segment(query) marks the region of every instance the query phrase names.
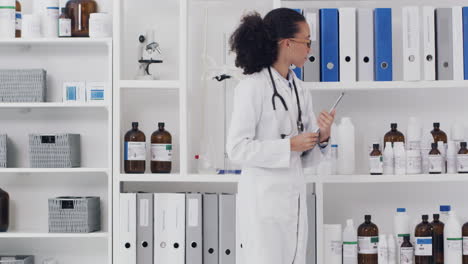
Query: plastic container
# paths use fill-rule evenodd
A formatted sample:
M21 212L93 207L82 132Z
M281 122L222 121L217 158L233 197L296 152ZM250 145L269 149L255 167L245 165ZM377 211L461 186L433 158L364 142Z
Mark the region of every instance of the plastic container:
M111 17L109 14L105 13L92 13L91 15L90 13L89 28L89 36L92 38L106 38L111 37L112 33L112 26Z
M462 264L462 227L454 211L450 211L448 219L444 227L444 263L453 264Z
M397 243L397 250L399 256L400 254L400 248L403 242L405 236L410 236L411 233L409 223L409 217L406 211L406 208L397 208L396 215L395 213L394 220L394 233L397 239L396 241Z
M404 144L403 142L394 142L394 147L395 167L395 175L405 175L406 173L406 153L405 149Z
M42 14L42 24L43 22L42 29L42 35L47 38L57 38L58 36L58 19L60 14L59 5L59 1L57 0L46 0L45 2L46 4L45 9Z
M447 146L447 173L449 174L453 174L457 173L457 150L455 141L448 141Z
M335 225L324 225L324 262L328 264L342 264L342 227L339 223Z
M357 231L354 225L354 223L352 219L348 219L347 224L343 232L343 264L357 264L358 256L358 250Z
M385 148L383 154L383 174L386 175L393 175L394 173L394 151L391 142L387 142L385 145Z
M15 38L16 32L16 1L14 0L0 0L0 39L11 39Z
M338 127L338 174L349 175L354 174L355 168L355 131L353 123L349 117L343 117L339 126Z
M389 254L387 239L385 234L383 234L379 236L378 253L378 264L388 264Z
M37 14L25 14L23 15L22 24L22 38L27 39L32 39L41 38L42 34L41 33L41 16Z
M389 235L388 238L387 244L388 248L388 264L397 264L397 248L395 239L393 235Z

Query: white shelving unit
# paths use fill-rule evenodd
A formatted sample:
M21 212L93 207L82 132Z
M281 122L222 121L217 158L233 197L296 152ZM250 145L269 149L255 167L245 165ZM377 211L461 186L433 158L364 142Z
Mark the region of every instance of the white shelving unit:
M10 226L8 232L0 233L0 255L21 254L34 255L36 263L41 263L47 258L54 258L60 263L69 263L112 264L112 123L112 92L113 42L112 38L99 39L83 38L42 38L40 39L22 39L0 40L0 69L24 69L39 68L47 70L47 97L45 103L0 103L0 133L8 134L8 168L0 168L0 187L10 194ZM48 199L58 196L99 196L101 201L101 231L92 233L48 233ZM81 135L81 168L29 168L28 137L29 133L77 133ZM102 81L108 83L105 102L62 103L62 84L67 81ZM99 11L112 13L112 1L97 0ZM32 12L32 2L22 1L24 15Z

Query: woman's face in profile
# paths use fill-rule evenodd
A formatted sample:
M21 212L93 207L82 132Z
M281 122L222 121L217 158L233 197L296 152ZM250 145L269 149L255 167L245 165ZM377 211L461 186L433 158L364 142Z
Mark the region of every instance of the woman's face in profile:
M292 41L290 43L292 52L290 53L291 55L291 62L297 67L303 67L305 63L308 59L308 56L310 52L310 48L308 47L307 43ZM294 38L300 39L307 40L305 41L310 40L310 30L307 22L299 22L298 24L299 28L299 32L295 34Z

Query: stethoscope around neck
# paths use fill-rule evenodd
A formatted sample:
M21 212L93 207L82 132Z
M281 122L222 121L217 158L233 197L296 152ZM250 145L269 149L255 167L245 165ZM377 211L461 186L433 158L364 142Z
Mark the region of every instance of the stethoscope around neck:
M270 67L268 67L268 70L272 84L273 90L272 102L273 108L276 112L276 104L275 99L278 98L281 102L285 110L285 111L289 111L287 104L283 97L278 93L276 85ZM298 115L296 125L297 123L297 128L299 133L302 133L304 130L304 126L302 120L302 112L299 98L297 88L293 77L293 83L294 91L296 96L298 111ZM281 138L284 139L287 135L283 134L281 134Z

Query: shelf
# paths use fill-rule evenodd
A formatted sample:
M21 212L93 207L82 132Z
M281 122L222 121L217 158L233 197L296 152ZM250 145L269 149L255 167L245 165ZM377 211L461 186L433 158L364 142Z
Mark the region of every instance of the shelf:
M389 82L303 82L302 85L305 88L314 91L361 91L384 90L411 89L429 89L464 88L468 87L468 81L393 81Z
M468 174L421 174L417 175L337 175L321 176L314 178L308 178L308 180L314 179L318 182L323 183L389 183L401 183L412 182L416 183L437 182L468 182Z
M110 169L104 168L0 168L0 174L5 173L16 173L20 174L25 173L31 174L32 173L67 173L65 174L72 173L108 173Z
M102 46L100 45L110 46L112 43L112 38L49 38L27 39L20 38L16 39L6 39L0 40L0 46L24 45L42 45L46 46L67 45L94 46Z
M36 232L25 232L13 231L10 231L6 232L0 233L0 238L108 238L108 233L106 232L80 233L58 233Z
M180 81L170 80L120 80L120 87L122 88L139 89L137 88L150 89L179 89L180 85Z
M214 175L202 174L191 174L184 176L179 175L181 174L120 174L120 182L195 182L218 183L237 183L239 179L239 175L220 175L212 174Z
M42 109L49 108L100 108L107 109L108 105L104 103L72 103L50 102L28 103L13 103L3 102L1 103L0 104L0 109L6 108L7 109L12 109L19 108L17 109L34 108Z

